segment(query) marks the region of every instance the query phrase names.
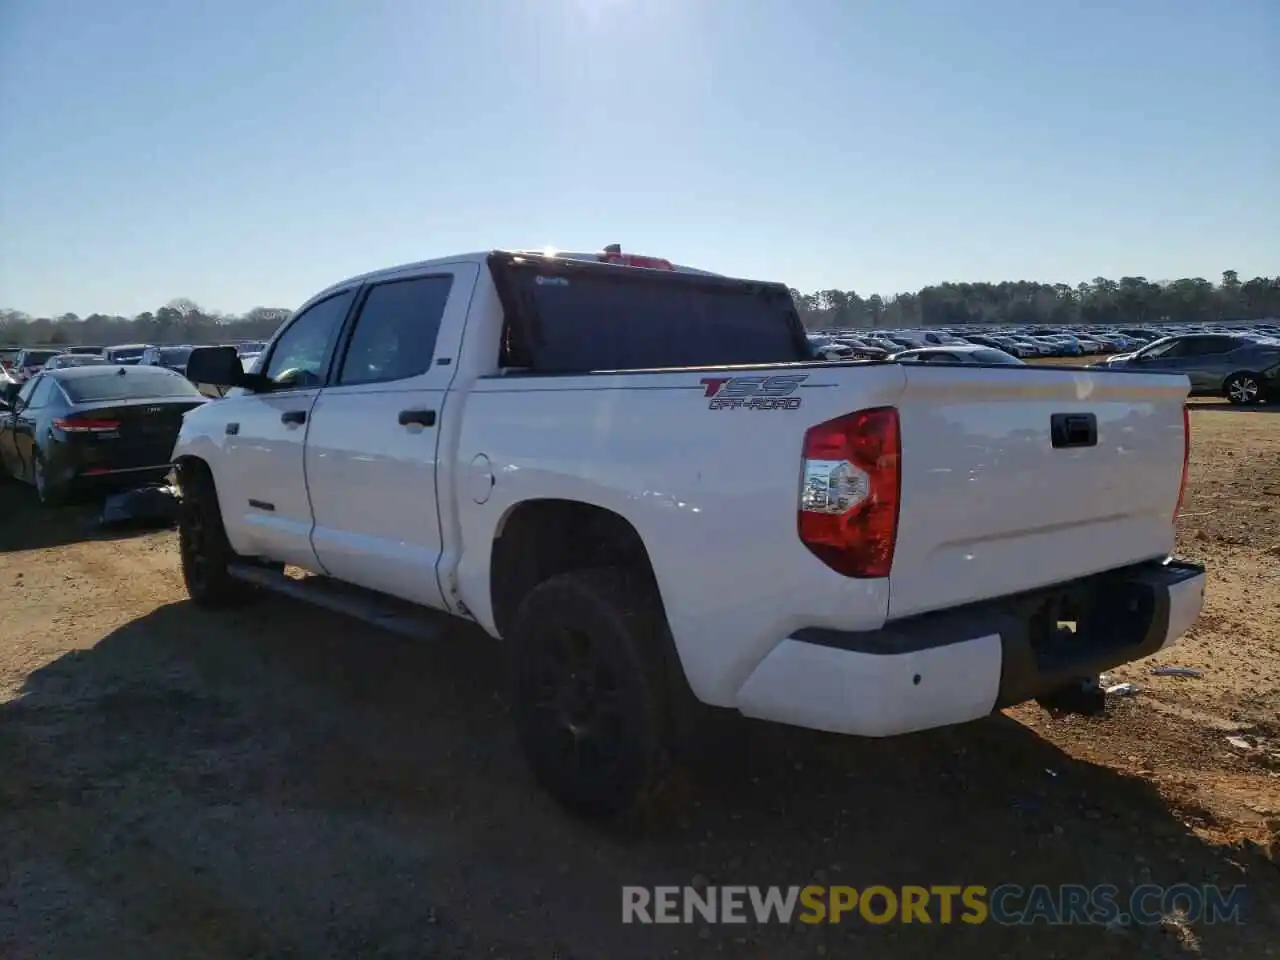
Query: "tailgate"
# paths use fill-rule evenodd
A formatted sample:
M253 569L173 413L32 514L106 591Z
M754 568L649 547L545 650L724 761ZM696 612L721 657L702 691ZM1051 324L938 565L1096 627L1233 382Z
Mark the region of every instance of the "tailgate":
M1183 409L1189 385L1185 377L1062 369L948 367L905 364L906 384L901 400L902 483L898 534L891 575L889 619L1020 592L1171 553L1175 544L1173 516L1180 489L1184 454ZM1096 443L1089 436L1090 415L1096 423Z

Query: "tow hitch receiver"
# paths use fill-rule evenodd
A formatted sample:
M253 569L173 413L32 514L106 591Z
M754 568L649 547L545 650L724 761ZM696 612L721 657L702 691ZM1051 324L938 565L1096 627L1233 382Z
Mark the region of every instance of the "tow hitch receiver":
M1058 717L1070 715L1095 716L1105 712L1106 695L1100 684L1097 676L1088 678L1081 678L1054 689L1041 696L1036 698L1036 702L1053 716Z

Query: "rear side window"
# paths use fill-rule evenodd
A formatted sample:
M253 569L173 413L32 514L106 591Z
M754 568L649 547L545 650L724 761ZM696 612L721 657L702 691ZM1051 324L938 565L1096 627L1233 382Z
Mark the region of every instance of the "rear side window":
M1248 341L1242 338L1223 336L1205 338L1208 342L1206 348L1201 352L1209 354L1220 354L1230 352L1248 345Z
M432 364L439 329L452 284L452 275L437 275L377 284L368 291L358 315L338 378L338 385L353 385L401 380L423 374Z
M73 403L125 400L129 399L197 397L202 396L193 384L180 375L161 368L137 366L77 377L69 377L63 381L62 388Z
M814 352L798 325L790 295L783 287L737 281L701 282L697 279L641 276L590 268L557 273L518 270L512 278L525 322L527 343L509 342L504 349L504 366L529 366L540 372L574 372L796 362L814 359Z

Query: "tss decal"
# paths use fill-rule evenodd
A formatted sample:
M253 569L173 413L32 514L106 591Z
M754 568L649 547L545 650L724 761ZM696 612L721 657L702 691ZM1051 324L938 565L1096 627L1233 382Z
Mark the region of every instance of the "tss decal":
M801 407L802 399L794 395L807 378L807 374L791 375L701 378L701 383L705 389L704 396L709 399L709 409L792 410Z

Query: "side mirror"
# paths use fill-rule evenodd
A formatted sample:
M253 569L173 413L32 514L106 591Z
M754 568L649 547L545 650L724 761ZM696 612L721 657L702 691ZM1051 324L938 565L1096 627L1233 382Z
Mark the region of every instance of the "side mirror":
M3 387L3 393L0 393L0 400L3 400L6 407L12 409L15 405L19 393L22 385L17 383L5 383Z
M252 390L264 390L270 388L270 381L257 374L248 374L244 371L235 347L208 347L193 351L187 361L186 376L193 384L224 388L241 387Z

